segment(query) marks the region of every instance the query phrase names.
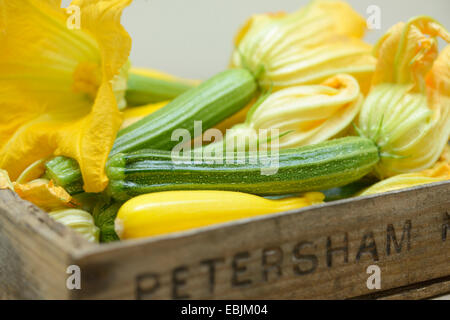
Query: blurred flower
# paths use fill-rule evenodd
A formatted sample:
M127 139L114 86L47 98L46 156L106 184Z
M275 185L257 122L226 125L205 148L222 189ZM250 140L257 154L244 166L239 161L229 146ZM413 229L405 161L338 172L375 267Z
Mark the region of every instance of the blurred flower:
M85 211L80 210L76 209L67 209L63 210L59 210L48 213L54 220L68 227L69 227L89 241L95 243L99 242L99 236L100 232L99 228L95 225L94 220L91 214Z
M14 192L14 188L12 183L7 172L7 171L0 169L0 190L5 189L9 189Z
M371 53L372 47L360 40L363 36L366 28L366 21L345 2L330 0L314 0L307 6L291 14L270 14L256 15L250 18L238 34L235 41L236 48L232 57L232 67L245 67L252 71L259 78L261 86L268 88L272 86L276 89L303 84L316 84L334 75L341 73L351 74L359 80L363 92L366 92L370 84L371 77L375 68L376 60Z
M60 1L48 0L24 0L18 1L0 0L0 168L6 168L14 181L31 163L52 155L64 155L75 159L79 162L85 183L85 191L100 192L106 187L108 180L104 172L105 163L122 121L119 106L123 107L131 39L120 24L121 12L132 0L75 0L71 3L81 8L81 29L70 30L66 24L68 16L60 6Z
M253 107L249 112L245 123L237 125L228 131L224 141L210 145L204 148L211 150L217 148L222 148L233 139L237 138L238 142L233 144L237 147L239 142L249 144L257 141L259 129L277 129L282 136L279 140L279 148L293 148L322 142L339 135L345 132L357 115L363 102L363 98L357 80L351 76L343 74L335 76L325 81L320 85L297 86L280 90L270 95L260 104Z
M381 39L375 49L378 60L377 68L373 80L373 87L362 108L359 119L360 134L374 140L380 148L381 161L376 168L376 172L380 178L393 176L398 174L423 170L430 167L437 161L449 139L450 133L450 45L446 46L442 52L438 55L438 35L450 43L450 34L436 21L427 17L417 17L406 23L400 23L391 28Z

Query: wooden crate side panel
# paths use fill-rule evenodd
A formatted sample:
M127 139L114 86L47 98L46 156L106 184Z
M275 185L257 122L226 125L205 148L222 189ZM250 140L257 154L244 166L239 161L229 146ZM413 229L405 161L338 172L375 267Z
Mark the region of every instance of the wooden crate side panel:
M82 271L83 289L74 293L74 298L153 299L284 299L347 298L366 295L375 292L367 288L368 266L377 265L381 272L381 290L388 290L450 275L450 225L449 221L450 205L450 182L435 185L377 196L325 205L295 213L282 214L209 228L202 231L154 239L128 242L102 247L79 257L78 262Z
M4 190L0 192L0 299L68 299L72 293L66 288L66 281L69 276L66 272L67 268L71 263L71 253L75 250L90 246L86 241L70 230L54 221L46 214L30 203L19 199L15 194L9 191Z

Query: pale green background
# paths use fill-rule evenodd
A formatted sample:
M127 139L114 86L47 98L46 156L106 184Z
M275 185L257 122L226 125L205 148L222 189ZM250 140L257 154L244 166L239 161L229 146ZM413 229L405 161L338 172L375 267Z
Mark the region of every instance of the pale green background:
M123 23L133 39L133 47L131 57L132 61L135 65L155 68L181 76L202 79L206 78L222 70L227 66L233 46L232 42L234 35L238 29L251 14L268 12L285 11L291 12L306 4L309 0L134 0L133 4L124 12ZM431 15L450 29L450 0L349 0L348 2L361 14L366 16L367 6L376 5L381 8L381 30L370 31L367 35L367 40L372 43L384 33L389 27L399 21L404 21L415 15ZM71 1L63 0L63 4L66 5Z

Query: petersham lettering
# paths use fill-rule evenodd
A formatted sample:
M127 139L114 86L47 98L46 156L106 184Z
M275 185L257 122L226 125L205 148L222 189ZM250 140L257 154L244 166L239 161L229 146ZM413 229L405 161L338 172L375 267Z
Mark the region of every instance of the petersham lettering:
M169 271L169 281L171 298L177 299L204 298L216 295L219 282L221 290L230 290L271 282L278 281L287 275L292 276L305 277L314 273L320 268L338 268L352 263L357 264L371 263L379 261L381 257L402 254L412 249L412 220L406 220L403 225L386 224L384 237L371 230L355 232L344 232L313 240L304 239L292 244L275 245L253 250L241 251L227 257L211 257L190 265L179 265ZM150 299L162 288L161 284L163 275L155 273L140 274L136 279L136 295L138 299ZM449 214L444 212L444 222L442 226L442 241L445 241L449 224ZM205 289L202 295L193 297L190 292L190 285Z

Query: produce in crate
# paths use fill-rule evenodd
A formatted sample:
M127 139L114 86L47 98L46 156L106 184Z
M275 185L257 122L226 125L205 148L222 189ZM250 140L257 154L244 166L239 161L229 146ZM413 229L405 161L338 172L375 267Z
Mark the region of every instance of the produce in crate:
M53 218L83 234L89 241L118 241L114 226L117 211L122 207L116 222L124 239L159 234L296 208L321 202L324 196L316 193L299 193L335 188L326 197L336 199L350 196L371 181L366 175L374 171L380 178L397 175L370 187L362 195L448 179L448 163L440 162L431 169L418 172L434 165L450 136L450 51L448 45L438 57L437 36L450 42L450 34L432 18L420 17L393 27L380 41L376 48L376 58L370 55L371 46L361 41L366 24L363 18L342 1L316 0L293 14L256 15L249 20L236 38L231 68L200 84L187 81L149 70L130 69L128 58L131 40L119 24L120 15L129 0L110 0L101 5L94 0L76 1L83 9L82 30L54 33L47 22L64 28L66 13L52 2L28 0L24 6L0 0L1 29L0 38L6 49L0 52L0 107L9 111L0 113L0 168L9 170L13 183L5 170L0 171L0 189L13 189L21 196L49 212ZM202 121L203 130L219 125L223 131L246 113L246 120L228 133L224 142L197 149L179 158L169 151L180 141L172 141L176 130L184 129L195 138L203 132L195 131L195 121ZM279 138L281 151L270 149L269 154L237 152L223 153L229 140L235 137L255 136L259 129L278 129L277 137L269 136L266 141L254 140L251 145L261 146ZM355 129L361 137L349 137L326 141L346 134L362 106ZM284 197L288 192L297 194L295 199L267 200L254 195L280 195ZM16 37L21 34L30 48L24 51ZM376 70L369 97L364 101L376 65ZM180 202L185 204L184 211L178 212ZM200 149L202 157L199 163L196 154ZM133 107L120 112L128 104Z
M225 73L209 80L202 89L195 88L186 92L163 108L143 119L126 128L118 134L118 138L112 150L112 154L131 151L146 147L155 148L169 148L174 145L168 138L172 133L173 127L161 125L161 121L175 121L179 129L186 128L191 131L194 124L185 123L186 117L174 117L172 110L177 109L178 114L197 115L191 111L191 106L199 104L198 115L203 115L194 120L203 121L203 130L223 121L230 115L245 107L250 100L249 96L256 95L256 87L243 90L236 75L238 71L243 78L246 72L266 90L273 85L265 81L267 74L258 72L249 64L250 71L239 69ZM369 74L373 71L375 63L370 54L370 46L363 43L359 40L363 35L365 27L364 20L346 4L340 1L315 0L300 13L288 14L282 20L282 27L279 35L272 31L277 28L278 22L262 31L256 32L255 37L266 36L268 41L280 41L285 37L286 44L279 48L289 52L289 44L296 50L302 50L306 48L313 47L318 50L323 47L330 51L329 43L330 39L334 39L333 44L337 48L352 48L350 57L347 52L342 51L336 56L331 55L321 56L331 67L334 61L339 61L338 65L320 78L315 78L307 82L319 82L327 76L340 72L346 71L359 73L363 69L362 74ZM103 169L106 156L104 151L112 145L108 142L102 142L97 139L97 145L103 145L101 150L90 144L82 149L91 153L96 152L98 156L91 170L87 170L86 163L92 164L92 156L85 163L77 153L72 152L74 143L66 148L51 149L53 153L72 157L80 163L81 170L85 185L84 190L90 192L97 192L103 190L107 184ZM303 56L289 64L283 55L270 54L270 60L264 60L265 68L278 64L282 64L288 67L312 61ZM103 118L103 123L96 123L97 129L103 127L101 138L109 138L116 133L116 125L108 133L104 131L109 120ZM313 43L303 41L301 47L296 41L311 32L315 34ZM11 170L13 159L7 159L0 162L0 166ZM226 103L221 112L214 114L217 103ZM228 95L224 95L223 88L232 83L238 84L229 88ZM242 39L242 44L252 39L251 32ZM32 161L23 161L28 165L37 159L40 154L35 154ZM14 167L12 176L15 177L15 171L22 171L26 166L20 168ZM122 5L126 5L129 1L114 0ZM209 91L207 98L201 96L205 91L201 89ZM346 59L337 59L341 54L346 55ZM72 141L61 138L60 143ZM75 137L75 132L71 132L66 134ZM93 96L95 86L90 86ZM116 114L113 109L108 117ZM303 77L305 73L298 73L298 77ZM217 82L218 78L222 79L223 83ZM292 29L293 33L283 32ZM318 70L309 70L315 74ZM320 25L320 33L316 28ZM122 65L127 65L125 59ZM123 95L126 92L121 87ZM254 89L250 95L249 89ZM246 49L242 53L246 56ZM90 121L91 127L95 124ZM159 121L154 121L157 116ZM210 84L214 83L215 88ZM261 49L269 48L265 46Z

